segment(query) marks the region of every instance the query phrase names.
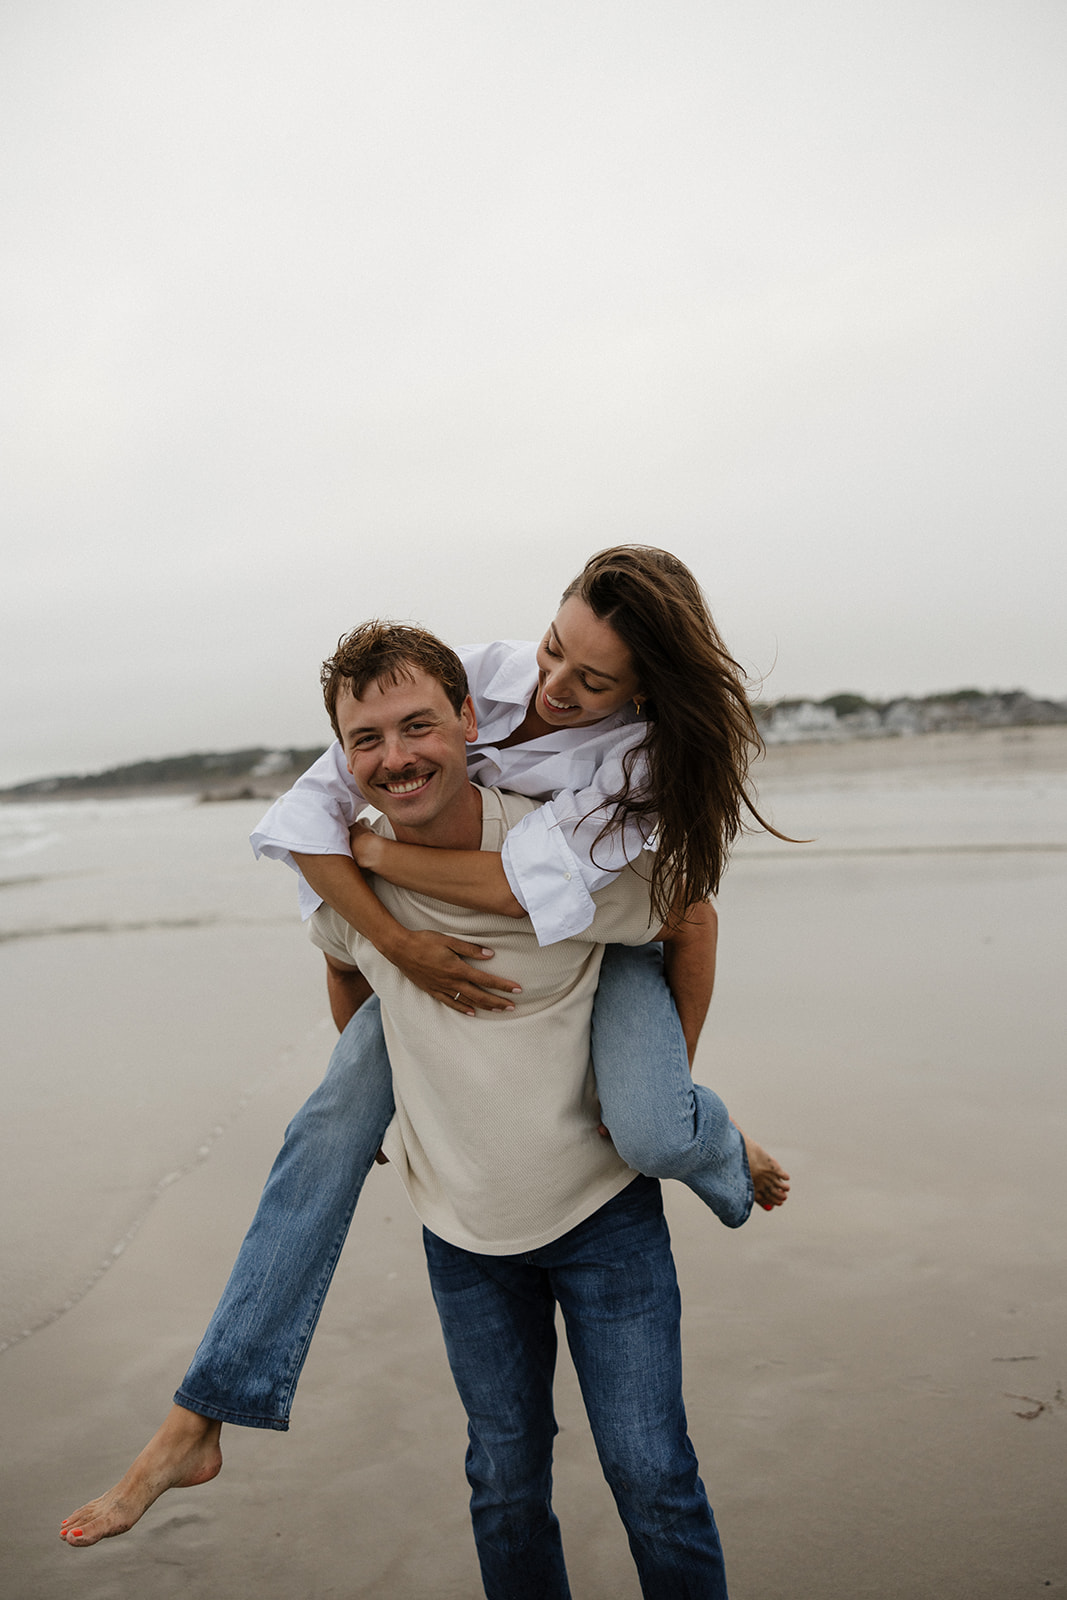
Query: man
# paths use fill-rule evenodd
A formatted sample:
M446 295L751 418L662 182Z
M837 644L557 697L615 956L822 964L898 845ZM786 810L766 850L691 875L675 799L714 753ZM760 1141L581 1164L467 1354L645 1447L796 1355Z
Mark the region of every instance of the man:
M421 992L334 912L323 906L311 920L311 937L325 951L337 1024L366 997L368 980L380 998L398 1108L384 1146L425 1225L426 1256L453 1374L469 1416L471 1511L486 1595L492 1600L554 1600L569 1594L558 1527L550 1499L555 1305L560 1305L603 1469L619 1507L646 1596L726 1596L721 1546L687 1435L681 1391L678 1294L657 1182L635 1175L598 1134L588 1024L603 943L669 939L678 946L673 968L705 967L701 920L655 931L651 926L647 883L632 867L597 896L597 916L587 934L542 949L525 920L463 910L379 881L375 888L398 921L489 941L523 986L505 1028L487 1013L470 1022ZM464 743L475 736L473 708L423 665L413 633L370 624L345 641L337 717L342 745L361 792L373 796L389 833L404 842L450 849L500 849L505 832L535 802L469 784ZM729 1157L743 1167L742 1141L735 1131Z
M332 1010L341 1029L375 990L380 994L397 1090L397 1118L386 1145L424 1222L431 1276L454 1372L471 1419L472 1512L488 1595L566 1595L558 1530L549 1500L554 1301L562 1306L599 1449L648 1594L725 1595L718 1538L685 1431L678 1352L678 1298L657 1185L635 1175L599 1136L588 1044L590 1012L604 940L640 944L650 939L648 888L632 868L599 895L595 927L576 940L540 949L527 920L466 911L378 882L381 898L402 922L493 943L523 984L506 1024L485 1013L466 1019L424 995L326 907L317 914L312 935L325 951ZM506 831L534 802L472 787L466 776L465 745L476 733L461 663L446 647L419 630L369 624L348 638L334 660L337 722L351 770L401 840L440 848L499 849ZM206 1482L220 1470L219 1422L180 1401L115 1489L63 1522L63 1538L84 1546L128 1529L165 1489ZM672 943L672 981L701 1019L710 994L713 913L660 932ZM722 1110L716 1137L732 1182L746 1182L742 1140ZM510 1371L510 1387L498 1382L501 1356Z

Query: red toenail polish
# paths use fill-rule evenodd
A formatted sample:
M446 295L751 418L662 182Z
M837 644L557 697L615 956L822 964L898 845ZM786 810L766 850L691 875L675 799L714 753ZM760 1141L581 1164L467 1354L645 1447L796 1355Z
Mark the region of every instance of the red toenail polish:
M77 1537L83 1536L83 1530L79 1528L74 1529L70 1530L72 1536Z

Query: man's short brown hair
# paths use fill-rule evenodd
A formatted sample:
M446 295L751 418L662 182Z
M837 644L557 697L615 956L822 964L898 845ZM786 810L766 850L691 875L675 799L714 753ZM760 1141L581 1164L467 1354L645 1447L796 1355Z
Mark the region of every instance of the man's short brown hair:
M412 677L415 670L421 670L438 682L458 717L468 693L467 677L461 661L454 651L429 632L416 626L373 619L362 624L340 640L335 653L322 664L320 676L326 708L335 733L341 737L335 707L343 686L358 700L372 683L395 683Z

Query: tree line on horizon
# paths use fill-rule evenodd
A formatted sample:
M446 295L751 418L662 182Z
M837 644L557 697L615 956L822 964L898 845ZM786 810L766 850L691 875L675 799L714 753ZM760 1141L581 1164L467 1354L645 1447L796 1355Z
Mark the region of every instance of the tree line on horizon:
M1067 702L1036 699L1021 690L994 692L966 688L934 695L877 700L847 690L818 700L790 697L771 702L754 702L752 709L763 736L770 743L783 738L872 737L901 734L1067 723ZM50 776L0 789L0 799L16 800L149 789L204 793L206 798L268 798L290 784L325 751L322 743L308 747L250 747L228 752L198 752L119 765L96 772Z

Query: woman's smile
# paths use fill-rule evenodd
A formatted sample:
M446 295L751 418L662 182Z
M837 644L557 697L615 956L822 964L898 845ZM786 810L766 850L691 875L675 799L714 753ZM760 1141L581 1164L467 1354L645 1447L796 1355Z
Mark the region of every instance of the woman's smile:
M542 692L542 696L549 709L558 713L565 713L582 709L577 705L564 703L556 700L543 687Z

